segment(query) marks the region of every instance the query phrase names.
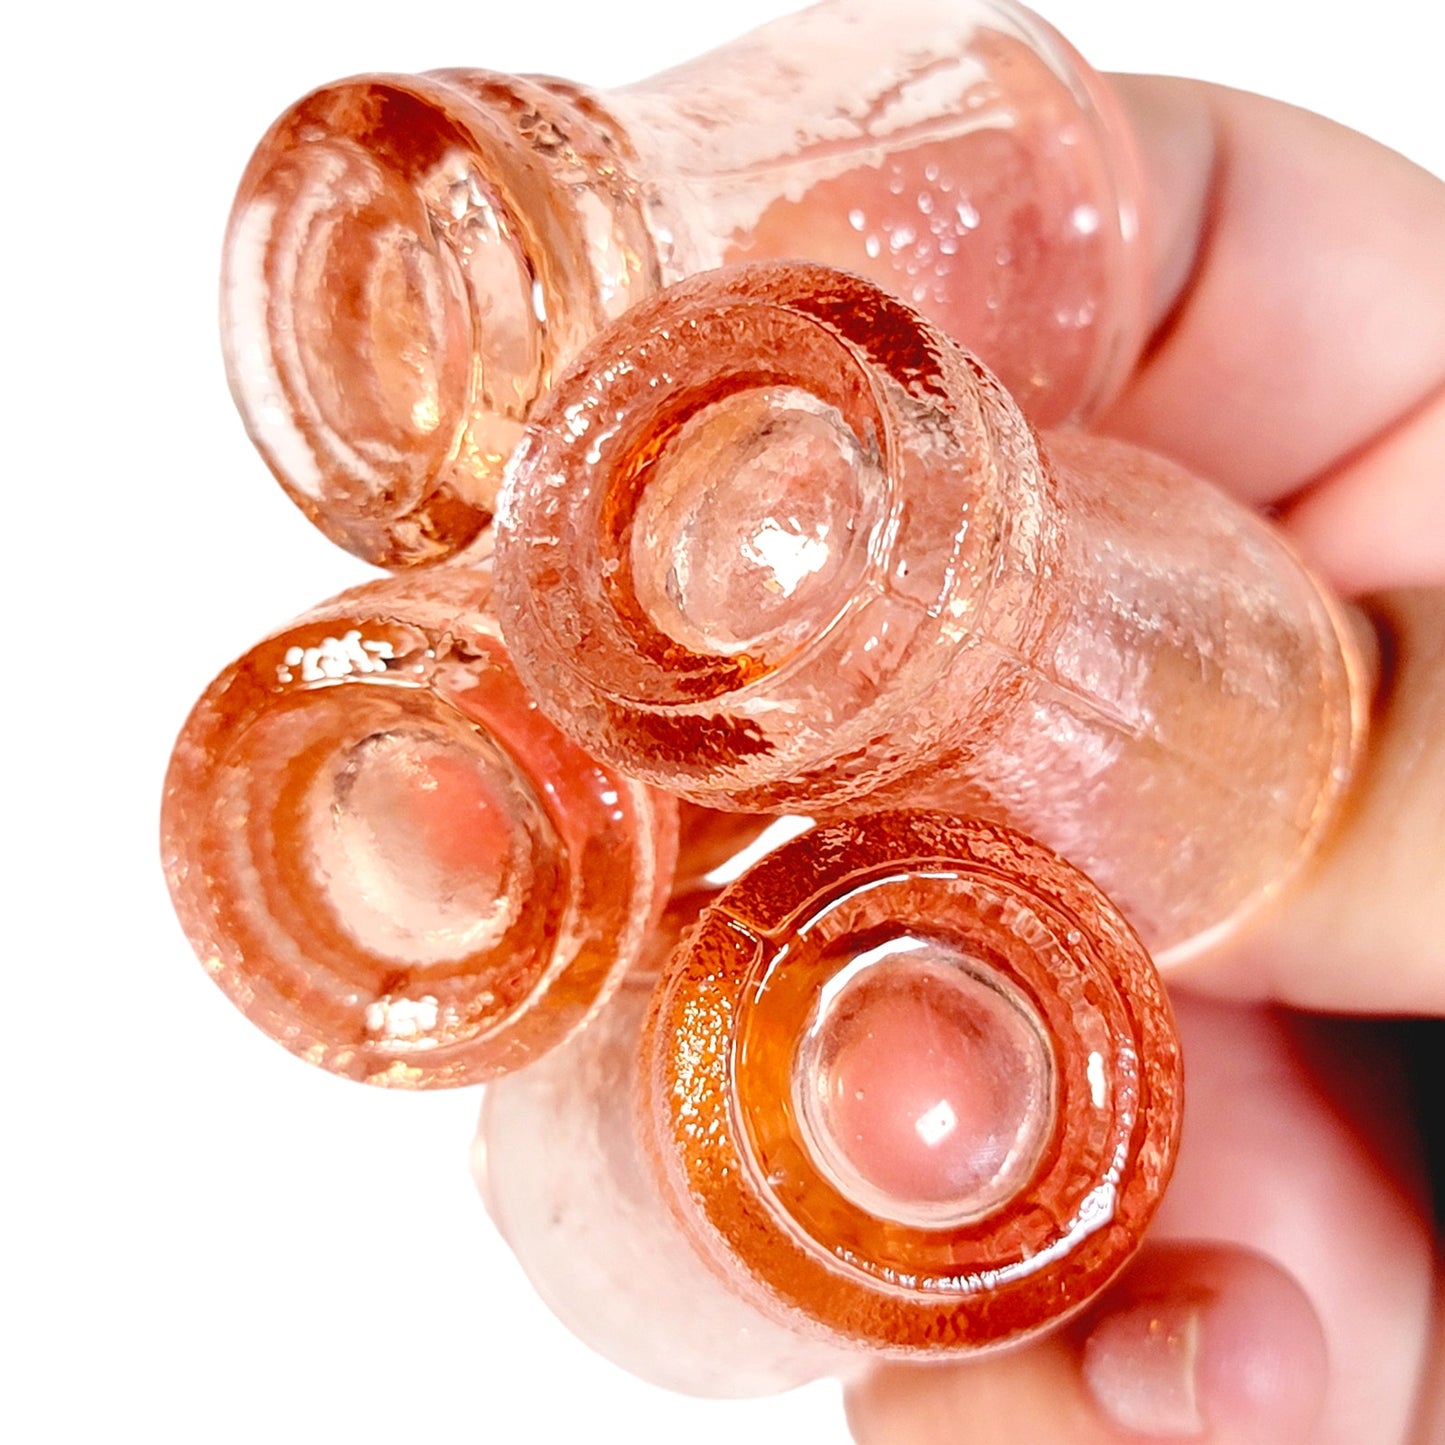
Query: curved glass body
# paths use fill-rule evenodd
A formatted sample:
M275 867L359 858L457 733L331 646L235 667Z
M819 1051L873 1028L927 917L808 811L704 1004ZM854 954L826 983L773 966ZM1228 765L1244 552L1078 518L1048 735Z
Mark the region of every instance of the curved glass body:
M1090 882L1041 846L998 826L923 814L882 814L821 826L775 851L711 903L664 968L638 1041L643 981L567 1049L487 1091L479 1140L488 1207L546 1300L587 1342L646 1378L699 1393L756 1393L847 1370L861 1352L921 1359L1013 1344L1066 1320L1108 1282L1134 1252L1170 1177L1182 1108L1181 1058L1164 992L1138 938ZM565 1147L536 1150L541 1128L557 1129ZM641 1112L621 1079L641 1080Z
M847 1368L849 1357L772 1321L722 1287L679 1229L642 1149L636 1125L638 1050L643 1018L659 972L683 929L695 922L702 898L673 906L645 950L643 962L585 1030L536 1064L487 1086L472 1162L488 1213L546 1305L587 1345L628 1372L665 1388L700 1396L743 1397L774 1393Z
M745 258L805 255L868 275L912 301L989 360L1040 421L1085 415L1110 398L1142 344L1144 277L1137 237L1137 163L1112 95L1054 30L1010 0L911 0L884 8L864 0L829 0L649 81L600 95L564 81L463 70L357 78L321 88L286 112L261 142L238 191L226 242L222 323L231 385L254 441L295 500L331 538L372 561L393 567L437 559L464 545L488 524L502 467L535 403L586 338L642 297L683 276Z
M519 1066L562 1040L592 1014L634 960L670 884L677 821L672 803L590 761L540 715L516 679L490 613L490 569L378 581L343 593L264 640L220 674L197 704L179 736L167 774L162 819L164 863L177 914L202 963L235 1004L270 1036L309 1062L370 1083L414 1089L469 1084Z
M942 808L1006 821L1045 841L1108 889L1157 955L1176 956L1236 924L1298 869L1330 824L1358 753L1371 671L1348 620L1272 529L1214 488L1152 454L1074 432L1036 434L991 375L922 318L862 279L797 264L737 268L682 283L613 326L558 385L516 459L497 535L499 608L518 667L549 711L590 751L641 778L713 807L837 814L890 805Z

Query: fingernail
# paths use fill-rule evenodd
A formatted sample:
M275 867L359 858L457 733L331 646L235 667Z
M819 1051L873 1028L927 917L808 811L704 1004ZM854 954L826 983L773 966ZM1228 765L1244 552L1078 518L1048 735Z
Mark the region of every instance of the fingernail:
M1329 1362L1323 1327L1312 1303L1294 1277L1266 1257L1228 1246L1165 1246L1126 1283L1120 1305L1095 1321L1083 1347L1082 1375L1099 1411L1117 1427L1166 1439L1199 1437L1208 1431L1216 1437L1270 1443L1312 1441L1328 1388Z
M1083 1367L1086 1383L1098 1406L1113 1423L1129 1430L1157 1436L1186 1438L1203 1434L1205 1426L1198 1402L1198 1367L1204 1313L1198 1305L1146 1302L1104 1317L1089 1336L1084 1346Z

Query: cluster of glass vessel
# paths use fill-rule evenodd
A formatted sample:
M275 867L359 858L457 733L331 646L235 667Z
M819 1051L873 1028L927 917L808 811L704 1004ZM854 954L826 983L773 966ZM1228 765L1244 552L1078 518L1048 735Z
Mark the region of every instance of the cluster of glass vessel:
M1182 1111L1181 1053L1157 970L1247 925L1322 846L1359 753L1371 663L1351 621L1264 522L1167 461L1080 430L1125 379L1143 341L1145 285L1137 160L1108 88L1052 29L1008 0L828 0L649 82L602 94L556 79L464 71L359 78L318 89L275 122L243 178L227 238L222 295L228 372L251 435L281 482L318 527L391 575L351 589L273 633L217 677L184 725L165 785L162 850L177 912L205 967L246 1016L303 1059L368 1083L413 1089L487 1083L476 1158L486 1205L546 1300L587 1341L635 1372L685 1391L731 1394L780 1389L871 1354L928 1357L1006 1346L1058 1324L1090 1301L1132 1256L1169 1179Z

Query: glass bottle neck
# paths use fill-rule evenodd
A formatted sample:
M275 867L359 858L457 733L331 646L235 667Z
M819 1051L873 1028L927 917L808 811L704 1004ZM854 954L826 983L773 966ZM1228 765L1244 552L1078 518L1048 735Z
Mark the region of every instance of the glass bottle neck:
M1022 7L999 0L915 0L885 8L861 0L833 0L775 22L647 81L607 93L605 104L634 147L664 281L738 261L805 257L865 276L905 299L986 361L1037 425L1085 417L1109 400L1142 344L1144 280L1139 260L1139 164L1116 102L1101 80L1054 30Z

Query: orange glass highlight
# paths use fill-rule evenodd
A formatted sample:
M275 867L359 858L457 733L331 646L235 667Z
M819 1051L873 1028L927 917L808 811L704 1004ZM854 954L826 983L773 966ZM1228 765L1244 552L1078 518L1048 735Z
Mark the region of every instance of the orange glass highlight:
M488 1089L478 1146L488 1207L545 1298L587 1342L646 1378L702 1394L760 1393L856 1366L860 1354L934 1359L1017 1343L1066 1320L1104 1287L1135 1251L1171 1175L1182 1108L1181 1057L1166 997L1139 939L1093 884L1042 846L1000 826L927 814L887 813L823 825L771 854L709 905L664 969L638 1040L643 988L635 984L582 1036L535 1067ZM566 1147L535 1150L544 1119ZM642 1112L636 1114L629 1084L641 1071Z
M275 1040L311 1063L371 1083L415 1089L470 1084L518 1067L564 1039L593 1013L633 961L666 896L677 839L672 803L590 761L541 716L516 679L490 612L490 568L379 581L343 593L263 641L223 672L198 702L179 736L167 776L162 818L164 863L178 917L205 967L237 1006Z
M991 375L923 318L863 279L795 263L738 268L683 282L601 335L558 386L519 452L498 514L498 606L518 667L550 713L589 751L631 774L709 806L833 815L892 805L938 808L1004 821L1041 839L1105 887L1158 956L1173 960L1234 928L1293 875L1327 832L1355 764L1365 723L1372 666L1351 622L1268 525L1206 483L1144 451L1069 431L1037 435Z
M467 70L365 76L320 88L282 116L262 141L239 187L226 242L222 299L227 371L250 434L291 496L332 539L390 568L438 559L465 545L489 524L502 468L535 404L585 340L639 299L684 276L742 259L802 255L848 268L894 289L984 356L1041 422L1088 415L1116 391L1143 341L1145 285L1138 237L1137 162L1115 101L1098 77L1048 25L1010 0L829 0L648 81L600 94L557 79Z

